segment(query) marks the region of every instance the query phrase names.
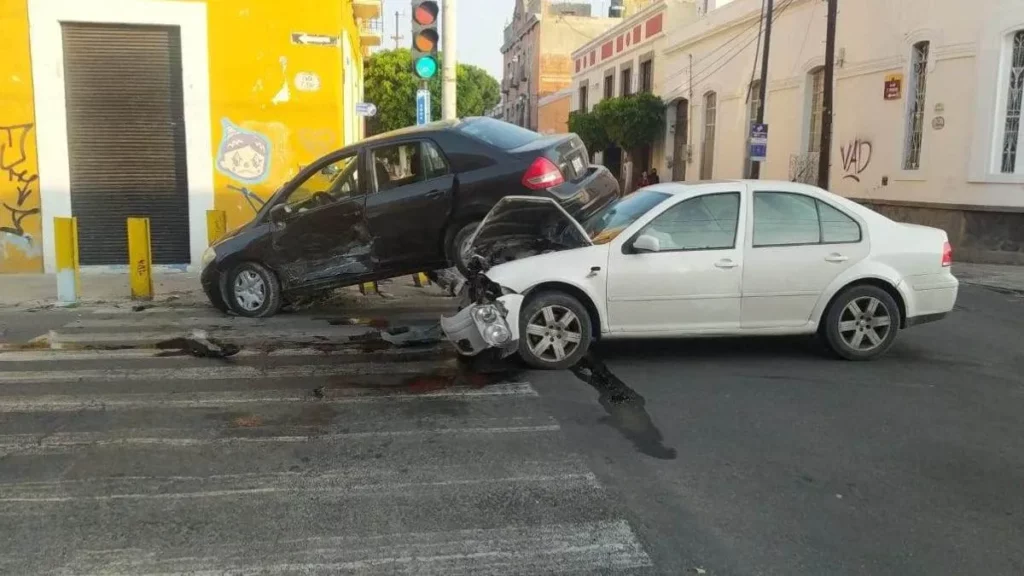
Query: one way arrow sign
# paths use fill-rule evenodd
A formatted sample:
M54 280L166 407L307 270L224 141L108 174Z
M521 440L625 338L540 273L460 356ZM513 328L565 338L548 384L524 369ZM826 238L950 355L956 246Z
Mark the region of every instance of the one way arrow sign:
M302 45L336 46L338 45L338 36L323 35L303 33L292 33L291 35L292 43Z

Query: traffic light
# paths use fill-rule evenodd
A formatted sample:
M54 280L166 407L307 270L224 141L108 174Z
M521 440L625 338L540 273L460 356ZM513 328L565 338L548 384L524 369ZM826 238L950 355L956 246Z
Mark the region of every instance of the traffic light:
M413 72L420 79L427 80L435 76L438 70L438 50L440 37L437 29L439 10L438 2L434 0L412 0L412 35L413 41L412 52Z

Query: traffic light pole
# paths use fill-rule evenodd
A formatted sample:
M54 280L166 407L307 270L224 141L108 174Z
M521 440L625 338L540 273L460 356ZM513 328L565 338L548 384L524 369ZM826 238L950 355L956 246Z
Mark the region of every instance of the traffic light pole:
M443 0L441 12L442 20L442 105L442 119L448 120L457 118L457 61L456 0Z

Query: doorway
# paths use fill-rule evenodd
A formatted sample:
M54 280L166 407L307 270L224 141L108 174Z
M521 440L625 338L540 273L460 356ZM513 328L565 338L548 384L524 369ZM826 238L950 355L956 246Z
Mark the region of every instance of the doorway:
M686 99L680 99L676 104L676 115L674 136L672 178L673 181L685 181L686 177L686 167L688 160L687 148L688 140L688 116L689 104Z

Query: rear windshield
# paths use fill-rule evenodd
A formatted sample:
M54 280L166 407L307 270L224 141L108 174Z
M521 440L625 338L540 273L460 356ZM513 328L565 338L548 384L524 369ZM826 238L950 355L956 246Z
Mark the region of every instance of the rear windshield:
M515 125L491 118L480 118L460 124L455 130L501 149L508 150L520 147L541 137L538 133Z

